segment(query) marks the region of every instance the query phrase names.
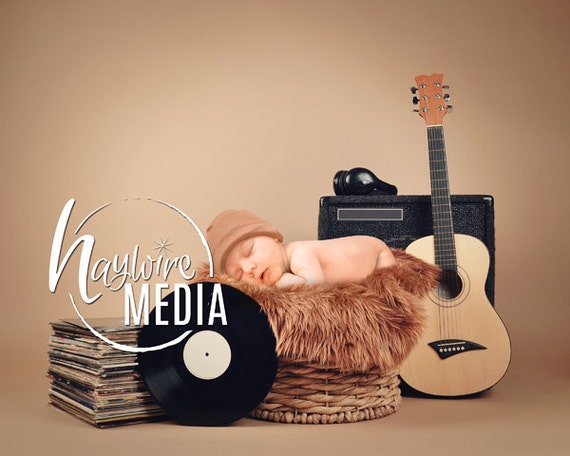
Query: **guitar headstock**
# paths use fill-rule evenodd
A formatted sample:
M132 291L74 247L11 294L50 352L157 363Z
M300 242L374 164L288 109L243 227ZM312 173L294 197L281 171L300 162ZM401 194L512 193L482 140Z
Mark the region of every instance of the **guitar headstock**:
M425 121L427 126L440 125L443 123L443 118L447 112L451 112L451 106L446 103L449 101L449 95L442 92L450 87L443 84L443 74L433 74L430 76L425 75L415 76L417 86L411 89L412 93L417 94L413 98L413 103L420 106L416 110Z

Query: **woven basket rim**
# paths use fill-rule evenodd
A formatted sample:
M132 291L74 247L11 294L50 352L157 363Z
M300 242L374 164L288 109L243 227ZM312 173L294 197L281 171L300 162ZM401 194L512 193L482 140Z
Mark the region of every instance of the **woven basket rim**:
M310 424L345 423L379 418L395 412L400 408L401 400L398 372L397 368L385 374L379 369L362 372L348 372L314 363L307 363L296 360L280 358L277 374L273 386L264 400L251 414L255 418L277 422Z

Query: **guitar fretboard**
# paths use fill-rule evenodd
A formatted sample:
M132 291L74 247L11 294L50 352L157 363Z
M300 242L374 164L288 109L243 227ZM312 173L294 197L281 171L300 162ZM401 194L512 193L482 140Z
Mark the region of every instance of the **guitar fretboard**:
M434 238L435 262L444 270L457 271L457 261L452 216L450 194L444 134L442 125L427 126L430 171L431 191L433 226L434 228Z

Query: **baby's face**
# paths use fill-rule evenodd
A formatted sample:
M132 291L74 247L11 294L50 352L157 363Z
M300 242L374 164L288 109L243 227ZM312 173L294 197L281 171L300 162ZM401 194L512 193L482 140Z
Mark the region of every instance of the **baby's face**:
M281 277L286 270L285 252L283 244L275 239L267 236L256 236L245 240L238 244L231 250L226 260L225 267L226 273L234 279L255 285L266 285L271 286Z

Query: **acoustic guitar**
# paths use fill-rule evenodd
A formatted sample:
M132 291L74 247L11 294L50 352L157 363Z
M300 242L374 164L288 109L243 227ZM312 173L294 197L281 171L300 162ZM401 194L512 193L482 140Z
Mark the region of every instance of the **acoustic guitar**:
M414 241L406 249L409 253L442 268L439 284L421 303L427 315L427 325L419 342L401 367L401 378L414 389L429 395L453 397L476 394L491 388L504 376L510 363L511 347L508 333L502 321L488 300L484 288L489 266L489 253L484 243L474 237L454 233L450 197L446 152L443 128L443 118L451 107L446 104L450 97L442 91L449 87L443 85L443 74L416 76L417 87L412 88L420 116L425 120L427 128L431 189L431 197L434 234Z

